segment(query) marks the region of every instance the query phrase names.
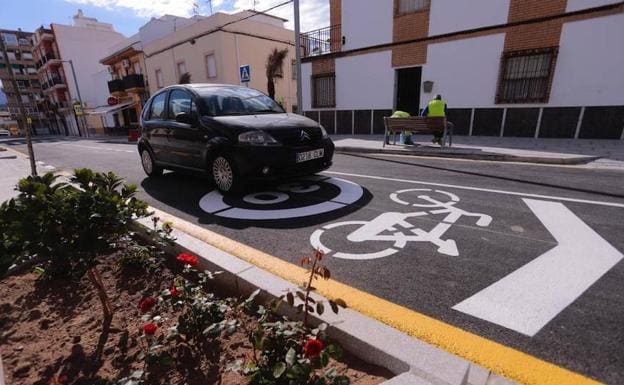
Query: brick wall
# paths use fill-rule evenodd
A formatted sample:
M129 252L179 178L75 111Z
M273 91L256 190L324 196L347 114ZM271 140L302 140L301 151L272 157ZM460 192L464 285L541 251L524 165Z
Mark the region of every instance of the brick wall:
M393 42L396 42L427 37L429 28L429 9L422 11L399 15L397 11L398 7L398 0L394 0ZM392 63L393 67L416 65L425 64L427 53L427 43L415 43L393 48L392 53Z
M512 27L507 29L504 48L505 51L523 50L558 46L559 44L563 20L556 20L532 25ZM514 22L565 13L567 0L511 0L509 9L508 22Z
M342 21L341 14L341 4L342 0L330 0L330 26L339 26L336 31L332 32L331 51L334 52L339 51L342 47L342 38L341 25Z
M335 72L335 59L330 59L325 58L321 59L315 60L312 63L312 75L326 74Z

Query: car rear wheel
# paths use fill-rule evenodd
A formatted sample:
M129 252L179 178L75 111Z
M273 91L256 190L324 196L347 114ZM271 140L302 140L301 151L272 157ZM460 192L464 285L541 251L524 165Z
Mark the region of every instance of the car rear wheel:
M141 160L142 166L146 174L150 177L155 177L159 176L163 174L163 169L156 165L151 154L146 148L141 151Z
M212 176L214 183L218 190L225 194L232 194L241 192L243 189L243 184L239 174L234 164L228 157L223 156L219 156L212 162Z

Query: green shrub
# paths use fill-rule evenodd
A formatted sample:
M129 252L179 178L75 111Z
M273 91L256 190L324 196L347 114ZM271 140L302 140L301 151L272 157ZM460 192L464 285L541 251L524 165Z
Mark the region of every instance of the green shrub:
M136 186L123 184L122 180L112 173L96 173L88 169L75 170L72 180L73 185L59 182L57 177L50 173L40 176L30 176L19 181L17 188L19 195L0 206L0 253L0 274L3 274L10 265L23 263L35 258L42 266L48 276L69 276L80 277L93 265L97 256L111 250L116 241L129 232L129 226L133 218L147 215L147 204L134 198Z

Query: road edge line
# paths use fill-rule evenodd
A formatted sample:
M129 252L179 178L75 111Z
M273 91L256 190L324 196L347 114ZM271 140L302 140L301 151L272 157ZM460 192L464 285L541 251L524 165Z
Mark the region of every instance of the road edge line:
M425 315L393 303L331 279L327 281L318 282L316 286L318 293L328 298L340 298L346 301L349 308L378 321L412 337L479 365L501 376L525 385L595 385L601 383L592 379L514 349L466 331ZM276 257L155 208L149 207L162 220L173 222L173 227L218 249L295 284L299 284L305 275L305 269Z

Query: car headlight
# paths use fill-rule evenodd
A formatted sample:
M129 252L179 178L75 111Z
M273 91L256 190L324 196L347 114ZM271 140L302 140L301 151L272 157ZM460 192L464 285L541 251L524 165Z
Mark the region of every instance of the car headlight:
M322 134L322 138L324 138L324 139L328 137L328 134L326 130L323 126L319 124L319 128L320 128Z
M278 142L269 134L259 130L255 131L250 131L243 133L238 136L238 141L241 143L251 144L258 145L264 145L277 144Z

